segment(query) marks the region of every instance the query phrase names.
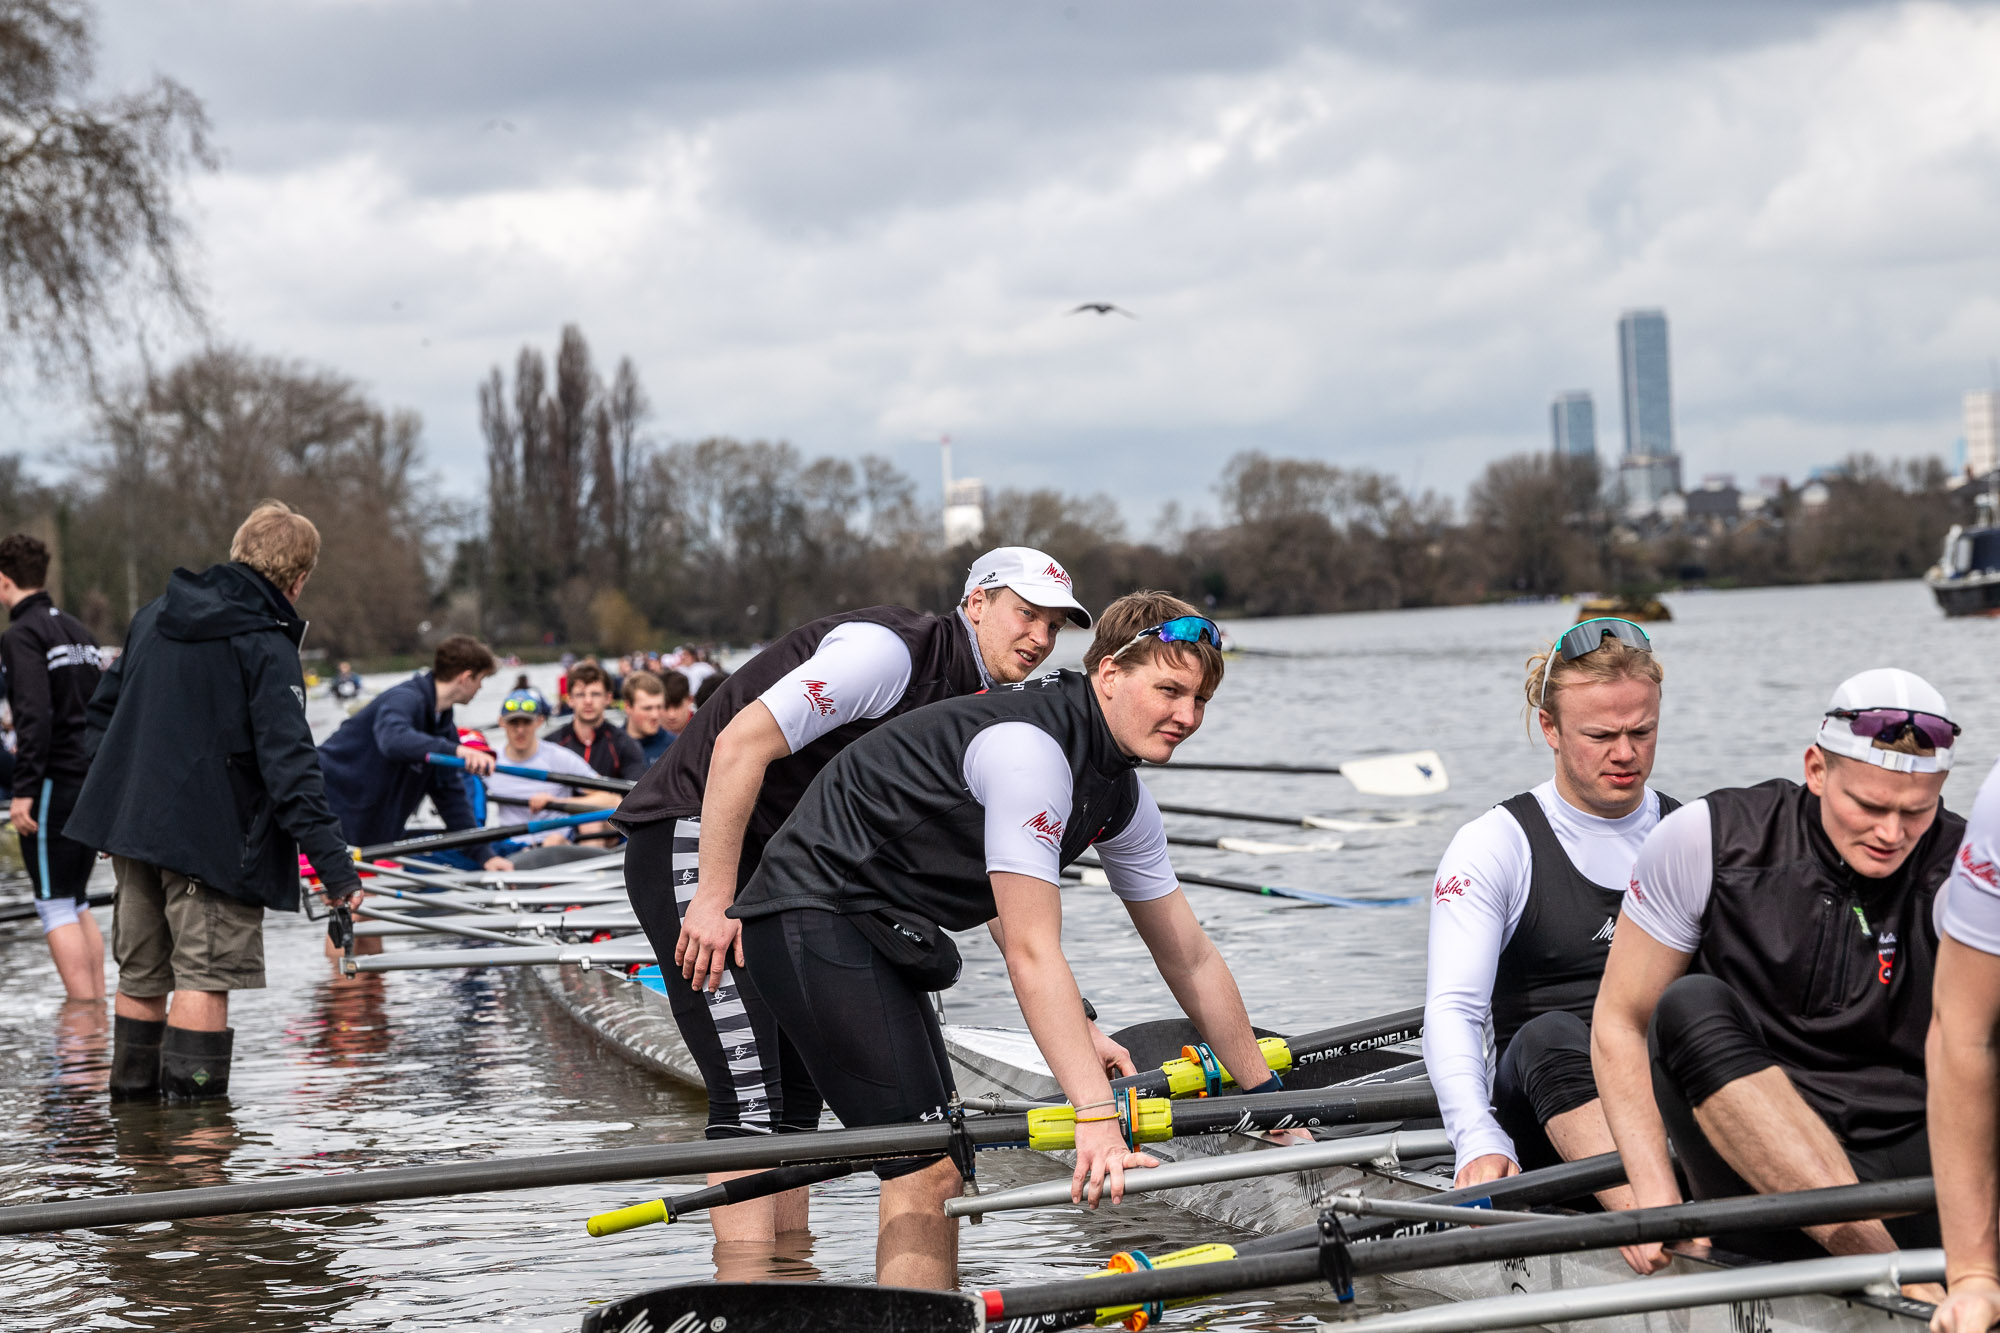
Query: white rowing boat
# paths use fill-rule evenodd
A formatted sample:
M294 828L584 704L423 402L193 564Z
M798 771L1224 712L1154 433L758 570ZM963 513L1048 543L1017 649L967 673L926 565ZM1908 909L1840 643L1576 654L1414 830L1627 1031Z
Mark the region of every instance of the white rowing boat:
M1335 1167L1298 1173L1200 1184L1151 1196L1220 1224L1264 1235L1312 1224L1334 1196L1349 1192L1376 1199L1424 1201L1451 1188L1451 1161L1445 1158ZM1832 1296L1811 1294L1592 1320L1572 1326L1616 1333L1923 1333L1932 1307L1897 1295ZM1375 1293L1385 1300L1406 1300L1409 1292L1447 1301L1466 1301L1518 1293L1555 1292L1637 1280L1615 1250L1433 1269L1375 1279ZM946 1042L959 1077L961 1095L1037 1101L1060 1100L1061 1092L1029 1034L1018 1029L947 1027ZM1165 1163L1272 1150L1263 1134L1236 1134L1179 1139L1147 1145L1145 1150ZM1743 1266L1753 1261L1676 1256L1667 1274L1692 1275ZM1405 1051L1401 1066L1368 1073L1357 1081L1371 1083L1421 1075L1422 1063ZM1383 1127L1355 1126L1346 1130L1365 1134ZM1067 1165L1068 1154L1048 1154Z

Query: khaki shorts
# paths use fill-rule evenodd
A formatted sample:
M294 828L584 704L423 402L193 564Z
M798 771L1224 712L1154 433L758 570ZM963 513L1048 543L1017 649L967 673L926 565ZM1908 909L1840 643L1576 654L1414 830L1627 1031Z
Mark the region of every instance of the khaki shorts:
M263 905L240 901L178 873L134 859L114 856L115 890L112 936L120 992L135 998L160 997L177 990L220 992L264 988Z

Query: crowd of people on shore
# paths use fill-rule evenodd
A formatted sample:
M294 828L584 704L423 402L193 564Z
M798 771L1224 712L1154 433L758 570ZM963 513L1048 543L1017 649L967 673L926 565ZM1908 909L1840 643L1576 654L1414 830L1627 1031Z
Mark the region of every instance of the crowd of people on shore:
M489 648L466 635L439 643L431 669L381 691L317 747L306 724L297 603L317 561L318 532L304 516L269 502L244 520L225 562L173 579L137 616L115 662L48 597L46 547L19 533L0 540L1 659L18 736L10 808L52 956L73 999L102 1002L105 945L82 899L96 855L110 856L116 881L113 1098L211 1099L229 1088L229 992L263 985L262 913L299 907L302 863L330 904L361 891L350 848L398 841L426 799L450 830L519 829L558 802L583 817L562 830L457 848L457 863L505 873L622 846L627 895L658 957L676 1023L707 1084L711 1139L813 1130L827 1108L850 1128L946 1117L954 1083L930 993L957 980L956 930L990 929L1035 1042L1076 1113L1075 1196L1119 1198L1125 1170L1153 1163L1124 1139L1109 1079L1134 1072L1131 1055L1097 1028L1061 946L1062 875L1087 849L1215 1062L1250 1093L1274 1089L1234 978L1179 889L1158 807L1137 774L1194 735L1225 676L1220 627L1166 593L1129 592L1092 617L1062 566L1042 551L1004 546L979 557L951 614L872 606L800 625L727 675L695 655L567 663L554 706L521 675L496 706L499 745L462 716L500 666ZM1932 1289L1938 1333L1981 1333L2000 1316L2000 765L1963 818L1941 800L1961 733L1941 692L1914 671L1883 665L1841 681L1810 730L1800 773L1679 802L1650 788L1666 669L1641 625L1597 617L1527 661L1522 698L1553 759L1552 776L1459 829L1433 883L1424 1049L1463 1186L1616 1151L1626 1179L1597 1196L1607 1210L1936 1173L1937 1213L1712 1239L1761 1258L1945 1244L1950 1290ZM956 1281L958 1164L944 1156L882 1163L877 1273L883 1283L943 1287ZM718 1240L770 1240L807 1222L804 1189L712 1210ZM1092 633L1079 671L1042 670L1065 626ZM1666 1265L1661 1246L1630 1245L1625 1258L1641 1274ZM622 797L564 780L631 782Z

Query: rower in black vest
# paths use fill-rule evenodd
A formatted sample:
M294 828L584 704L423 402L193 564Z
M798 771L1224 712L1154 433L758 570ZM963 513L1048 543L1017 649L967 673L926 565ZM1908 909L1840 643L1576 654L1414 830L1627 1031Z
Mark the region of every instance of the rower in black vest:
M850 1127L943 1117L953 1080L927 991L952 984L957 952L941 931L990 923L1032 1034L1078 1117L1074 1194L1095 1204L1102 1190L1119 1197L1125 1167L1153 1163L1123 1142L1107 1076L1131 1069L1093 1045L1077 985L1061 949L1060 869L1091 847L1170 986L1220 1061L1249 1090L1273 1085L1232 975L1192 914L1173 874L1159 811L1135 772L1140 761L1164 762L1196 728L1223 671L1219 630L1185 603L1161 593L1134 593L1103 612L1081 674L1069 672L942 703L893 719L844 751L819 774L743 889L731 914L744 920L746 970L835 1113ZM954 1164L933 1158L884 1165L876 1275L884 1285L954 1286L957 1228L941 1206L962 1187Z
M1593 1041L1605 1108L1640 1204L1680 1202L1667 1143L1698 1198L1929 1174L1923 1073L1937 945L1931 910L1965 826L1940 803L1957 731L1937 690L1907 671L1880 668L1842 683L1805 758L1805 785L1780 780L1712 793L1664 820L1640 853L1594 1016ZM1770 1257L1873 1252L1938 1244L1935 1214L1815 1228L1800 1235L1716 1237L1718 1245ZM1656 1247L1631 1247L1626 1257L1642 1272L1665 1262Z
M1025 677L1044 661L1064 623L1091 624L1061 566L1043 552L1008 546L989 552L972 567L960 609L944 618L896 606L874 607L812 621L769 645L725 681L622 803L613 819L629 836L625 862L628 895L661 963L660 978L684 1040L708 1086L708 1137L815 1129L822 1108L819 1092L743 970L739 923L724 915L761 854L820 770L859 737L916 708ZM710 1213L718 1239L761 1241L807 1225L807 1193L801 1189Z
M1656 752L1662 668L1641 628L1619 620L1584 621L1528 663L1523 689L1555 764L1552 779L1495 807L1459 830L1438 868L1431 923L1424 1041L1429 1070L1455 1150L1457 1184L1468 1185L1612 1149L1591 1071L1588 1021L1637 848L1675 802L1646 787ZM1599 1194L1606 1207L1630 1207L1629 1191L1614 1187ZM1495 1059L1489 1064L1486 1029L1491 1020Z

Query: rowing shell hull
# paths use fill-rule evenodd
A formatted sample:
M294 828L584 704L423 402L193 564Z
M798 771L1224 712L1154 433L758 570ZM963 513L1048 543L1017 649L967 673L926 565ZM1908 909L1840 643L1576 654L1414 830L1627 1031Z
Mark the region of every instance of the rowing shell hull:
M620 979L600 968L530 967L539 984L573 1018L626 1060L661 1074L682 1085L703 1090L703 1079L681 1036L665 996L642 985Z
M1212 1221L1254 1233L1268 1234L1313 1224L1328 1199L1350 1189L1380 1199L1422 1200L1452 1188L1449 1161L1346 1167L1194 1186L1149 1196ZM1931 1307L1899 1297L1802 1296L1596 1320L1552 1327L1607 1333L1924 1333ZM1397 1288L1449 1301L1600 1286L1635 1279L1615 1250L1435 1269L1373 1279L1378 1296L1395 1300ZM1029 1035L1016 1029L946 1027L945 1038L964 1095L1059 1101L1061 1093ZM1145 1146L1162 1162L1195 1160L1206 1156L1278 1150L1257 1134L1194 1137ZM1719 1265L1676 1256L1669 1273L1711 1272ZM1414 1063L1401 1070L1369 1077L1370 1082L1418 1074L1422 1066ZM1069 1154L1047 1154L1068 1165Z

